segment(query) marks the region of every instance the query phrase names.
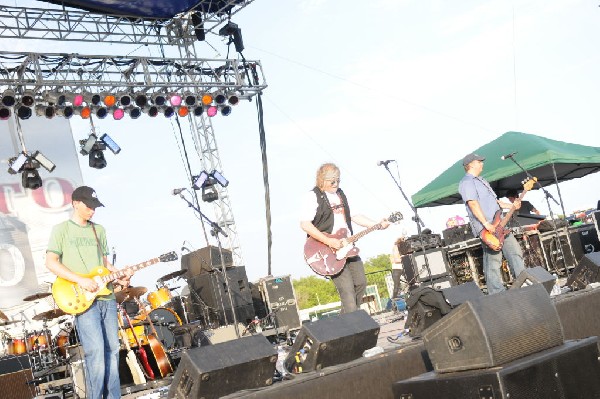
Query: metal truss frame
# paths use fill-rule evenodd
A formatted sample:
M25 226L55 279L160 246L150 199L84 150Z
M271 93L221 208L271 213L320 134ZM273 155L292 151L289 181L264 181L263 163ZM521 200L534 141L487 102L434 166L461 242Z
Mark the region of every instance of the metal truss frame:
M173 44L185 34L195 38L193 29L189 29L190 18L185 14L169 20L159 19L145 19L97 14L70 8L62 8L48 4L50 8L28 8L0 5L0 38L40 39L49 40L86 42L125 43L150 45ZM212 32L225 21L255 0L230 0L223 3L221 8L212 12L202 12L203 27L206 34Z

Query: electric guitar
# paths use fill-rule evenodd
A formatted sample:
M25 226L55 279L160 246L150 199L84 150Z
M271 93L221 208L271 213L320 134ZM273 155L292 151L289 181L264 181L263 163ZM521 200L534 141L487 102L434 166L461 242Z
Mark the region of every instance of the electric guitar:
M137 346L137 354L140 361L144 368L145 374L149 379L153 380L155 377L154 372L149 362L145 349L139 339L132 324L128 314L125 312L121 313L126 319L131 332L136 342Z
M134 272L151 265L160 262L167 262L177 260L178 256L175 252L169 252L158 257L111 273L108 269L103 266L99 266L95 267L93 272L88 274L79 274L81 276L94 279L98 285L98 289L94 292L87 291L77 284L68 280L58 277L52 285L52 294L57 306L66 313L73 315L79 314L87 310L93 303L98 295L108 295L112 292L107 288L107 284L126 275L125 270L132 270Z
M330 237L336 238L343 241L343 247L337 250L331 248L325 244L311 237L308 237L304 247L304 254L305 260L314 272L322 276L332 276L341 272L345 265L347 258L358 255L359 249L353 244L359 239L373 231L381 229L381 223L378 223L358 233L348 237L348 229L342 228L333 234L323 233ZM399 212L395 212L389 216L386 220L391 223L396 223L403 219L403 215Z
M135 385L143 384L147 382L138 360L135 355L129 344L129 341L124 329L124 324L121 317L123 311L120 305L118 305L118 309L119 315L118 319L119 325L119 333L120 339L127 352L126 358L126 362L129 367Z
M163 378L174 371L167 355L162 344L158 339L158 335L156 331L153 323L145 308L141 302L136 298L133 299L137 302L142 313L151 327L153 334L148 334L147 337L149 345L155 360L156 364L161 376Z
M516 209L514 204L502 219L502 209L499 209L495 214L491 223L494 227L494 231L491 232L484 228L480 234L480 239L491 249L495 251L499 251L502 249L505 238L510 233L510 229L506 229L505 227ZM528 178L522 182L523 186L523 190L518 199L522 200L526 193L532 189L533 185L537 182L537 177Z

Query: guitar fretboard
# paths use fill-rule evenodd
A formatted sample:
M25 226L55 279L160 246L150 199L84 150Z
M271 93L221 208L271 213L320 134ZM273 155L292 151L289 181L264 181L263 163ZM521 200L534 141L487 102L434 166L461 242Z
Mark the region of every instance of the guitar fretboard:
M103 283L107 283L120 278L126 276L126 270L133 270L134 273L146 267L154 264L159 262L161 258L154 258L144 262L130 266L102 277L101 279Z

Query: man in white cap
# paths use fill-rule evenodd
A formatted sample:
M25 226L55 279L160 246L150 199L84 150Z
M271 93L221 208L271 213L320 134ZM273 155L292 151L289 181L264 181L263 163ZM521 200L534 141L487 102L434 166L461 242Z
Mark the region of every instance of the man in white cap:
M87 291L94 292L100 288L95 280L84 276L93 272L95 267L104 266L111 271L118 271L108 261L109 251L104 227L90 221L96 208L105 206L98 200L96 193L91 187L81 186L73 191L72 198L73 213L70 219L55 226L52 231L46 253L46 265L49 270L60 277L78 284ZM85 357L86 399L111 399L120 397L119 359L119 347L117 309L114 292L109 295L99 295L89 309L75 317L75 324ZM129 284L130 272L127 278L115 282L125 287ZM112 292L112 283L107 286Z
M459 184L459 192L465 204L473 233L476 237L480 237L481 230L486 229L493 234L495 230L492 222L497 211L501 209L509 209L514 205L518 210L520 206L520 200L515 200L514 204L500 201L488 182L480 176L485 158L472 152L463 158L463 166L466 172ZM512 273L515 278L524 270L524 263L522 251L514 235L510 234L505 239L501 251L495 251L482 242L483 254L483 267L488 293L492 294L506 290L502 279L501 268L503 255L507 260Z

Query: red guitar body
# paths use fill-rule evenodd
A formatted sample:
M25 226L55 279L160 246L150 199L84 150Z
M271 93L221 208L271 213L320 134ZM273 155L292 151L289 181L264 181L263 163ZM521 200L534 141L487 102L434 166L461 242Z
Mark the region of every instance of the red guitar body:
M332 276L341 272L344 267L346 262L346 258L358 255L359 249L351 244L336 251L323 243L311 237L308 237L304 247L305 260L314 272L323 276ZM341 240L347 238L347 229L342 228L334 234L325 234L330 237L336 238ZM345 255L342 255L340 251L345 251ZM351 247L346 250L350 245Z
M489 247L493 250L498 251L502 249L503 244L506 237L510 232L510 230L505 228L501 223L502 211L498 210L495 214L492 222L491 223L495 228L493 233L485 229L484 228L480 234L481 240Z

